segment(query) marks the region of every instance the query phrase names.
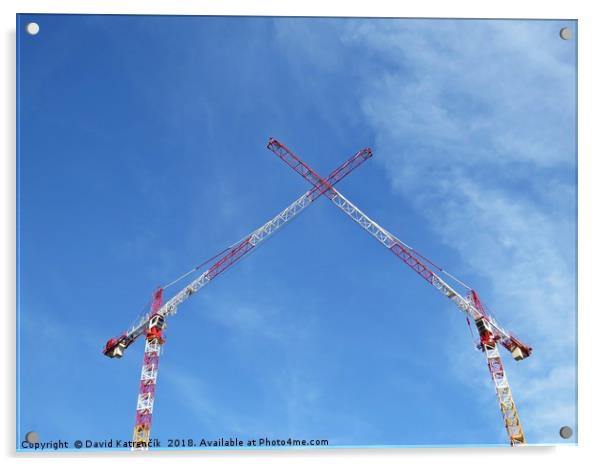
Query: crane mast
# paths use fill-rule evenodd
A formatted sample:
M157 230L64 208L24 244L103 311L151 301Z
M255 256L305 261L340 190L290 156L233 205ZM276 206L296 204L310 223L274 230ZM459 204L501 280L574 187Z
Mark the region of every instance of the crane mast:
M135 423L133 435L133 444L135 449L146 449L149 444L156 384L157 380L159 360L162 346L164 342L162 332L165 327L165 323L164 319L158 312L161 306L163 297L163 288L158 288L153 294L151 306L151 312L153 316L149 321L145 342L144 354L137 401Z
M462 296L437 274L409 247L379 225L333 187L329 187L324 194L343 212L370 234L420 276L452 301L463 312L473 319L479 332L480 340L479 346L485 355L490 373L495 386L498 402L510 442L512 446L526 443L524 434L498 349L498 342L512 353L514 360L521 360L531 355L532 349L501 327L493 317L487 313L475 290L469 290L467 297ZM267 147L294 170L315 186L324 186L324 180L310 167L283 144L271 137Z
M358 152L331 173L327 179L320 182L262 226L229 248L227 253L204 272L163 304L163 288L158 288L153 294L150 311L144 315L137 323L117 337L109 340L102 351L109 358L121 358L126 350L139 336L146 335L145 347L136 412L136 419L133 437L134 449L147 449L149 444L159 359L164 341L163 332L167 317L176 313L178 306L250 252L307 208L313 201L326 192L356 168L372 156L371 150L367 148Z

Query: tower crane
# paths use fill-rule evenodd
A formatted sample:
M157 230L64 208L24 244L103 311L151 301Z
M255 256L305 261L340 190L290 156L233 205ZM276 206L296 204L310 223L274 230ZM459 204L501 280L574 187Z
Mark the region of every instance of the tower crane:
M514 359L519 361L531 355L532 349L502 327L492 315L487 312L476 291L453 277L379 225L332 186L323 194L334 203L337 207L376 239L431 285L452 301L460 310L473 320L478 331L480 340L478 347L485 355L489 371L494 383L498 402L511 447L526 444L524 432L506 375L498 347L499 343L511 353ZM274 138L269 138L268 148L287 164L315 187L325 185L325 180L283 144ZM463 296L444 280L440 275L431 269L436 268L468 289L467 295Z
M237 262L311 205L318 197L327 192L352 171L372 156L371 150L367 148L358 152L331 173L328 178L317 183L308 191L262 226L209 260L186 273L167 285L157 288L153 293L149 311L144 313L139 320L118 336L107 341L102 352L109 358L122 358L125 350L140 337L145 336L145 347L136 410L136 414L132 445L132 449L148 449L149 444L157 380L159 359L165 339L163 332L165 330L167 317L175 314L178 308L183 302ZM163 300L164 290L197 271L201 266L218 257L220 258L200 275L164 303Z

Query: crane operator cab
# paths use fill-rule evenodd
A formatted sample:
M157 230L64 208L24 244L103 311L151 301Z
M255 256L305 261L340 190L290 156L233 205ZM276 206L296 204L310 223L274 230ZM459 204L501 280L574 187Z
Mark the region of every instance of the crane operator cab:
M495 344L495 341L490 323L481 317L481 318L475 320L475 324L480 338L480 345L477 347L480 349L484 349L484 344Z
M148 341L157 340L160 344L164 344L164 338L162 332L166 325L164 316L160 314L155 314L150 318L148 326L148 330L146 338Z

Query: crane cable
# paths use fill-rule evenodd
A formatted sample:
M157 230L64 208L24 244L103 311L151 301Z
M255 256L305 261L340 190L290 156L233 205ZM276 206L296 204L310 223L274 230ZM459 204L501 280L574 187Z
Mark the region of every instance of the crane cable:
M180 281L199 269L201 267L207 263L221 256L226 252L234 247L238 243L234 243L234 244L226 248L192 269L184 274L180 276L171 282L161 288L164 290ZM152 300L149 300L144 306L130 326L130 328L136 325L136 323L140 321L142 317L147 314L151 304Z
M144 316L147 314L147 309L150 308L150 307L152 300L149 300L143 307L142 309L137 315L128 328L129 329L135 326L142 318Z
M480 343L480 341L476 339L475 338L470 321L468 317L466 317L466 321L469 329L470 331L471 337L473 341L475 349L479 349L478 347Z
M177 283L188 276L196 271L204 265L213 260L221 256L234 247L235 243L216 254L202 263L196 266L192 269L177 278L163 287L164 290Z

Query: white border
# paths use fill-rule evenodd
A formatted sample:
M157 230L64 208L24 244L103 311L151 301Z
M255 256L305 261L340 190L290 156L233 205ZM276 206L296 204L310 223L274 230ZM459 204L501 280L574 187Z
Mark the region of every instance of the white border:
M506 449L409 449L288 451L178 452L153 452L126 459L121 454L119 460L134 464L157 464L173 457L186 464L205 462L238 462L246 464L298 464L308 462L319 464L427 464L456 462L465 465L525 464L544 461L548 464L587 464L595 456L598 439L600 406L596 392L600 392L599 372L602 367L597 356L597 342L602 306L597 305L598 295L595 291L596 267L601 253L596 239L602 238L599 219L595 212L600 210L600 160L602 153L598 136L602 119L599 114L602 77L600 69L601 24L593 2L508 0L495 2L461 0L447 1L392 2L383 0L355 1L296 0L292 1L259 0L201 1L182 0L166 1L148 0L141 2L127 0L57 1L50 2L5 0L0 3L2 14L2 86L4 109L0 116L3 146L0 214L3 222L1 248L4 265L0 272L0 292L5 304L3 308L3 352L4 381L1 385L4 417L1 427L2 451L9 465L17 461L15 446L15 252L15 16L16 12L45 13L191 14L321 16L472 17L503 18L556 18L579 19L579 334L579 447ZM77 457L73 454L45 455L46 464L62 464L71 457L78 462L85 458L86 463L101 464L111 460L116 454L91 453ZM20 464L29 464L42 456L18 454Z

